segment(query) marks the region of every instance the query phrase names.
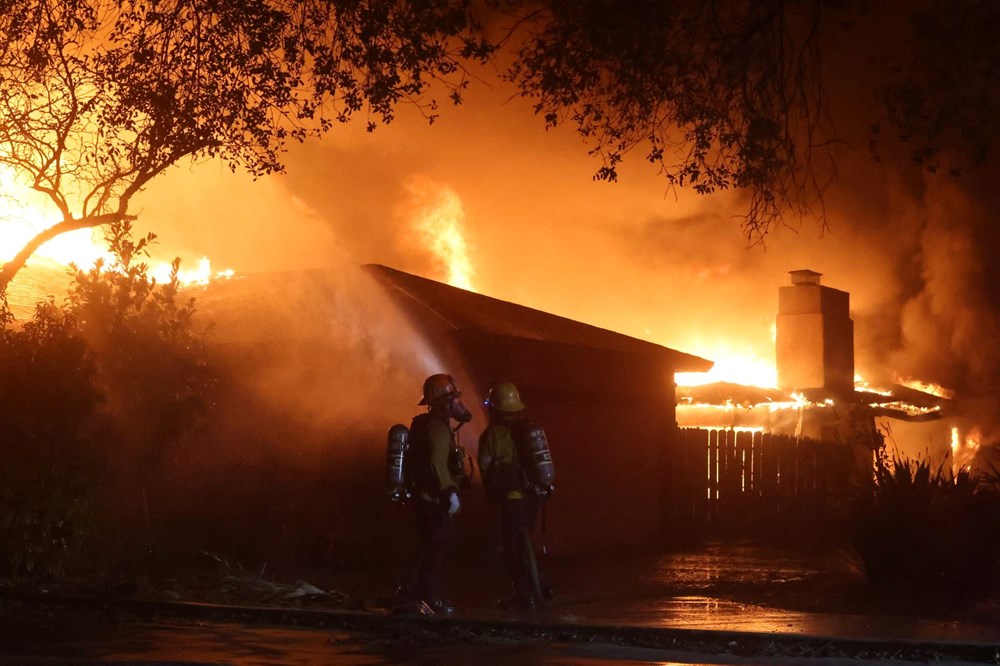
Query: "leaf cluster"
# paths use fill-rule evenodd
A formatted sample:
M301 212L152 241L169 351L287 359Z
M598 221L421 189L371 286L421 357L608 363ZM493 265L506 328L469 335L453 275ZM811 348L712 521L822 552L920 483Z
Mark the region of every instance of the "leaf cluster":
M900 456L880 456L876 462L874 491L869 500L861 505L854 517L854 543L867 575L873 584L892 593L912 600L951 601L975 598L997 591L988 584L1000 573L1000 545L995 538L1000 528L1000 478L991 473L961 470L954 474L945 467L947 460L936 467L926 460L913 460Z
M220 155L232 165L258 175L282 169L279 154L286 140L318 134L364 110L371 120L391 121L395 104L408 101L430 105L423 97L432 81L442 81L459 100L464 77L462 61L486 58L492 50L488 42L472 30L476 23L470 4L461 0L362 0L255 0L233 3L210 0L172 0L167 2L95 0L29 0L25 2L0 2L0 33L7 38L0 52L0 101L5 104L6 143L11 149L26 141L40 149L17 165L46 174L51 185L62 167L87 165L89 181L96 185L110 178L140 185L184 156Z
M91 532L96 516L111 516L116 510L100 503L113 495L109 489L144 483L181 441L197 432L209 416L216 382L204 349L205 331L194 326L195 301L180 296L176 260L169 280L161 285L150 278L144 258L155 235L134 238L128 221L109 225L107 239L115 261L109 265L99 263L89 271L74 270L75 279L64 303L40 302L33 318L17 328L4 303L0 310L0 374L0 412L4 445L0 451L0 566L12 575L57 575ZM141 500L133 496L127 498L134 506Z
M194 321L195 300L179 295L179 259L173 262L170 280L160 284L148 275L149 265L143 260L156 237L152 233L135 240L128 222L110 224L105 238L116 261L110 267L99 261L88 271L75 270L75 280L68 293L66 309L77 322L78 332L98 360L97 383L106 398L106 409L112 414L117 436L127 455L142 468L155 465L168 450L182 438L198 429L209 412L210 395L216 381L207 361L204 345L205 330L197 328Z
M1000 30L1000 7L991 2L964 2L958 9L952 4L935 0L917 6L908 18L914 38L910 54L896 64L886 85L878 93L885 111L883 120L872 127L872 147L878 153L884 145L881 140L885 127L894 129L898 138L908 149L908 155L915 163L932 172L945 171L956 176L967 168L980 166L988 160L1000 132L995 121L1000 104L1000 51L997 47L996 36Z
M30 243L0 274L0 284L5 284L37 247L58 233L128 219L131 198L167 168L185 159L216 158L256 176L284 170L281 155L288 142L317 136L363 112L370 127L392 120L395 105L411 101L432 118L436 103L427 93L437 81L457 104L467 83L463 62L486 59L493 49L474 29L476 19L469 0L252 0L228 3L217 0L0 0L0 163L11 165L30 186L48 196L60 213L58 223Z
M760 240L787 212L802 217L818 206L821 222L823 197L837 170L833 147L843 142L834 119L856 122L854 100L829 100L826 74L870 78L871 100L858 100L877 157L883 128L892 126L922 167L952 171L987 160L996 137L996 80L1000 59L994 36L1000 28L1000 5L994 2L889 2L894 41L886 39L879 62L859 62L854 45L864 32L850 29L877 14L862 0L482 0L33 0L0 0L0 161L13 167L58 207L62 222L42 234L0 272L2 286L37 246L57 233L128 218L131 198L162 171L188 158L216 158L256 176L281 171L287 143L318 136L361 115L369 130L392 120L398 104L413 103L433 122L439 106L431 91L443 91L457 104L469 82L468 65L494 63L533 103L547 125L572 124L600 162L595 178L614 182L625 155L638 150L674 185L704 194L739 188L750 195L743 228L751 240Z
M103 472L97 412L102 398L95 384L96 362L77 332L74 317L51 301L38 304L34 318L17 330L5 324L0 330L0 417L3 445L0 449L0 570L6 575L45 576L59 574L89 531L96 490Z
M235 3L200 0L174 0L170 2L122 2L110 34L94 61L109 101L101 116L101 125L136 133L143 156L160 149L162 163L172 163L185 154L220 156L233 166L259 175L282 169L280 153L287 139L299 140L325 132L336 122L348 122L357 112L366 112L369 123L392 120L394 106L405 101L433 105L422 98L432 80L442 80L454 90L462 88L460 59L487 55L488 45L469 31L473 21L469 3L458 0L426 0L418 3L395 0L309 0L301 1L263 0Z
M786 208L808 204L809 196L822 194L822 184L814 178L810 163L814 134L822 123L823 90L818 72L818 45L814 37L821 14L821 3L777 0L749 3L691 0L664 2L656 0L576 2L569 0L550 0L531 23L534 29L521 47L509 75L532 99L549 126L570 121L603 162L595 178L616 181L623 156L637 148L644 150L646 159L659 167L671 185L691 188L703 194L731 188L745 188L752 193L746 231L750 236L762 236L770 222Z

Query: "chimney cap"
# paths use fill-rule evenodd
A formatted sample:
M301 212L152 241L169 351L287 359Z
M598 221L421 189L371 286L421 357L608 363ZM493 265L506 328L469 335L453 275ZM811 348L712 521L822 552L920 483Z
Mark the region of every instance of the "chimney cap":
M819 285L821 273L806 269L789 271L793 285Z

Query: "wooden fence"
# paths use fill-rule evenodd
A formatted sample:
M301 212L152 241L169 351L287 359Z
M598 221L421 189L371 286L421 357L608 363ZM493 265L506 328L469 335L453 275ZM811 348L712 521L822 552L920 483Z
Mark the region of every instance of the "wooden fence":
M670 521L697 525L752 524L780 517L822 517L850 491L849 480L854 459L851 450L845 445L748 430L684 428L680 430L665 463L664 514Z

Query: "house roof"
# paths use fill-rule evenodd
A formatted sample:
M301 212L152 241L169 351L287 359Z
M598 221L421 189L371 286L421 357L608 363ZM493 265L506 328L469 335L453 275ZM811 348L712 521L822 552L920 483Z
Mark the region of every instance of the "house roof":
M676 371L703 372L712 368L712 361L588 324L452 286L377 264L369 264L364 267L398 297L423 310L447 329L474 331L488 334L566 344L582 347L634 354L666 362Z

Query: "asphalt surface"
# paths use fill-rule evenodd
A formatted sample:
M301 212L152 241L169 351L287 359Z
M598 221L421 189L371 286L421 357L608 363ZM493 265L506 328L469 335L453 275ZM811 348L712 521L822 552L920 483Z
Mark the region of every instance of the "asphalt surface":
M348 593L351 602L332 605L318 599L292 606L287 603L192 603L182 595L177 599L48 594L7 595L0 624L0 652L8 663L83 661L139 663L648 663L904 663L1000 663L1000 609L995 602L944 608L902 605L874 597L850 559L835 551L710 544L678 553L622 552L600 556L553 558L545 563L557 597L540 610L516 612L500 610L494 602L507 591L502 571L484 573L485 561L466 561L464 567L453 567L447 579L459 611L445 618L393 614L392 578L382 567L340 571L309 582Z
M716 543L663 554L651 550L552 560L545 567L557 597L542 609L517 614L497 609L496 599L508 591L501 571L494 578L493 596L484 592L482 572L455 572L450 584L460 617L583 625L692 630L882 641L914 641L1000 645L1000 600L938 606L883 598L873 591L848 553L826 546L796 548Z

